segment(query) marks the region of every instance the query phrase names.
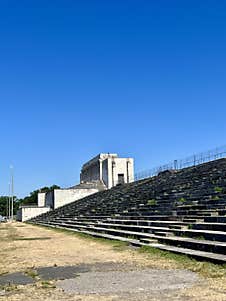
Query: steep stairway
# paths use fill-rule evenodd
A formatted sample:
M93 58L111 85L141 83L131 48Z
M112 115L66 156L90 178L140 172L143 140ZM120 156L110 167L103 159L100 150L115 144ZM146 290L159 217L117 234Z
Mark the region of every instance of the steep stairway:
M128 184L117 186L109 190L102 191L34 218L28 222L48 226L67 229L71 231L86 233L95 236L126 241L137 246L145 245L160 249L188 255L199 259L217 262L226 262L226 158L177 171L166 171L154 177Z

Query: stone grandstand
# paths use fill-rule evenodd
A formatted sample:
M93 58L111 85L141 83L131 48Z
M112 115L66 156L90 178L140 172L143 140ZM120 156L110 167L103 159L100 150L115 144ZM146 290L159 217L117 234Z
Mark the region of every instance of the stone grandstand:
M177 171L173 170L164 171L153 177L131 183L119 185L109 190L102 191L61 207L32 219L28 222L47 226L67 229L72 231L86 233L94 236L125 241L136 246L149 246L164 250L185 254L199 259L222 263L226 263L226 158L213 161Z

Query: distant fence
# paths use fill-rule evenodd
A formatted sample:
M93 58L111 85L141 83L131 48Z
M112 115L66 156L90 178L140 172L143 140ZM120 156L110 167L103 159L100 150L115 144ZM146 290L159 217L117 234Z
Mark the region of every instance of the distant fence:
M173 170L171 169L178 170L183 169L183 168L195 166L206 162L214 161L214 160L226 157L226 146L222 146L206 152L199 153L189 157L182 159L172 161L167 164L156 167L155 168L139 172L135 174L135 180L145 179L146 178L156 176L159 172L167 170Z

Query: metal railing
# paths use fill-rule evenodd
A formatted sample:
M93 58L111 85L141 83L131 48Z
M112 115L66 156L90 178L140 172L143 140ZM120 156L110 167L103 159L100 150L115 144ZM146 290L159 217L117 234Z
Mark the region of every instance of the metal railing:
M147 170L139 172L135 174L135 180L146 179L144 178L152 177L158 175L158 173L167 170L179 170L184 168L189 167L195 166L200 164L216 160L222 158L226 157L226 145L205 152L199 153L189 157L182 159L172 161L164 165L159 166L152 169Z

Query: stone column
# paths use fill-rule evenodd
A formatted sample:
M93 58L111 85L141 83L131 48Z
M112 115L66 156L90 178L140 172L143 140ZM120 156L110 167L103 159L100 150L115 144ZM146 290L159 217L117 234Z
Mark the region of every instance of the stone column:
M99 159L99 177L100 181L103 181L103 177L102 170L103 172L102 163L102 159Z
M113 158L112 161L112 187L116 185L117 184L116 180L117 181L114 176L114 169L116 164Z
M126 163L127 179L127 183L130 183L130 175L129 168L130 162L128 159Z

